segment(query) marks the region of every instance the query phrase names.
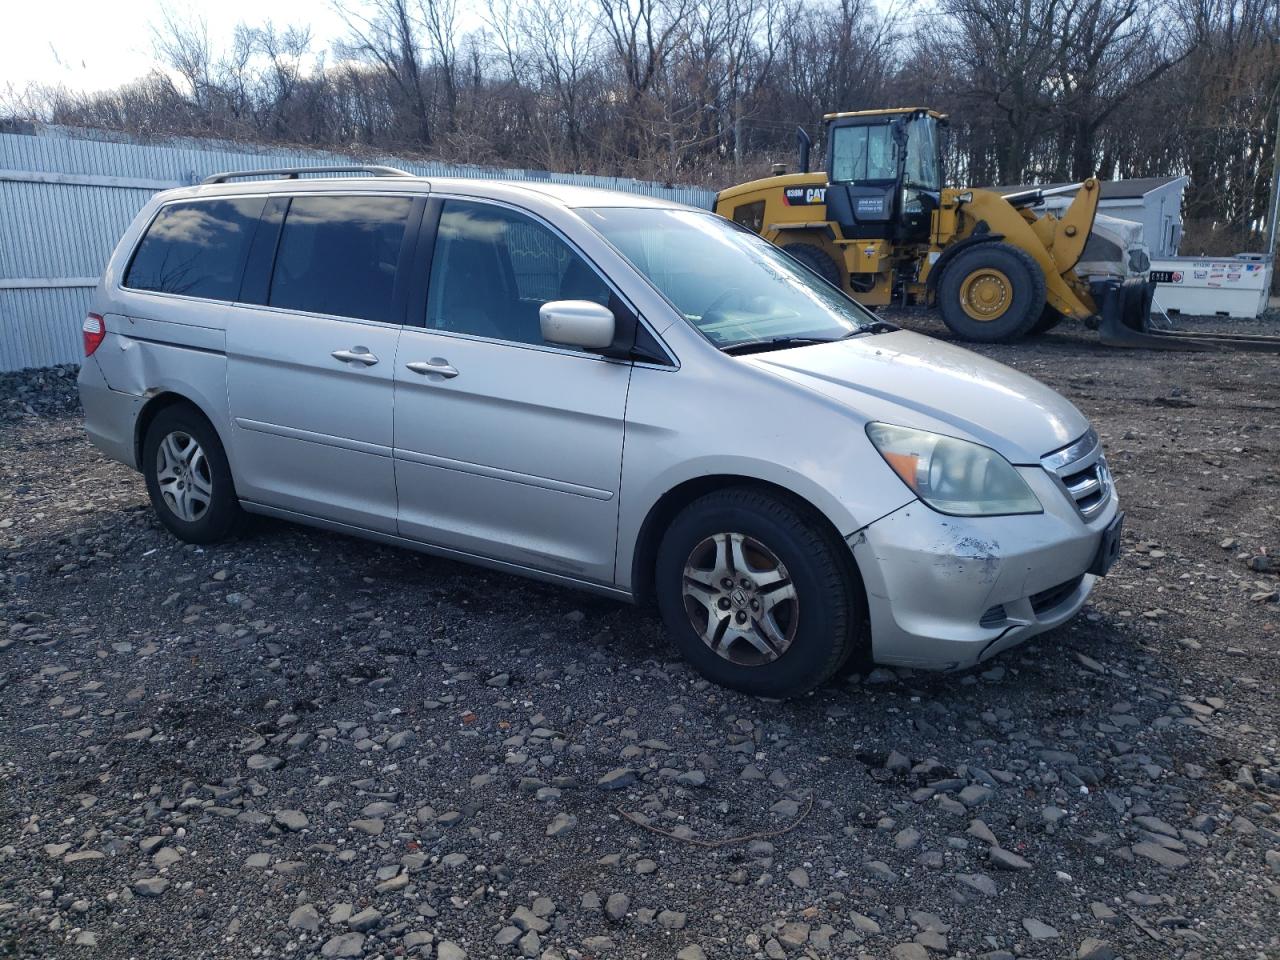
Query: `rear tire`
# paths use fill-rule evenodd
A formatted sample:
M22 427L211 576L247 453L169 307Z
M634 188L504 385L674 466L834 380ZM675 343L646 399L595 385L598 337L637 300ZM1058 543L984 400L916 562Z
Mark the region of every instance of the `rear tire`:
M674 645L697 670L714 683L754 695L785 698L800 695L822 684L840 668L862 637L865 605L851 569L846 546L816 518L793 501L751 488L731 488L701 497L679 512L664 536L657 555L655 584L658 606Z
M216 431L199 410L184 403L168 407L157 414L149 426L143 443L141 466L150 499L160 521L178 538L190 543L211 544L228 538L240 529L243 518L226 455Z
M1030 254L1008 243L989 241L960 251L946 267L938 287L938 301L944 322L957 337L969 341L990 343L1014 341L1027 334L1040 318L1045 307L1046 281L1040 266Z
M793 243L782 247L783 251L814 272L838 289L843 289L841 270L835 259L820 247L809 243Z

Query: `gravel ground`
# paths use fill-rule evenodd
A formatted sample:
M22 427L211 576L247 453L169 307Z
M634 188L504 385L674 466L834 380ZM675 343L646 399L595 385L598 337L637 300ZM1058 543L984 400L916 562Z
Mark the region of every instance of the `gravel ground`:
M0 956L192 957L722 958L1280 957L1280 657L1280 495L1280 357L1107 352L1082 332L982 351L1042 379L1077 402L1103 433L1128 515L1125 555L1077 621L961 676L881 670L846 678L794 703L763 702L706 685L673 656L651 611L316 531L259 521L240 541L208 550L180 545L153 520L140 477L98 456L82 436L70 369L0 377Z

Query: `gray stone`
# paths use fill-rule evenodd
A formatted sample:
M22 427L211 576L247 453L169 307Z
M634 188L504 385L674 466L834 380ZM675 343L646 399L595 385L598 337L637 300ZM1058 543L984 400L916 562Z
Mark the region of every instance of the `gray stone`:
M1090 937L1085 939L1078 948L1076 954L1076 960L1117 960L1118 955L1112 946L1107 941Z
M1022 924L1027 933L1035 940L1055 939L1059 937L1058 931L1052 927L1035 918L1023 918Z
M801 889L807 889L810 884L810 879L807 871L799 866L788 873L788 878L793 885Z
M1006 870L1029 870L1033 866L1026 859L1012 852L999 847L993 847L989 853L990 862L998 868Z
M615 922L620 922L625 918L630 906L630 899L626 894L620 893L615 893L609 896L605 904L605 913L608 918Z
M321 947L321 956L325 958L355 958L362 955L365 937L363 933L350 932L331 937Z
M467 954L465 950L454 941L441 941L437 948L437 960L467 960Z
M565 813L561 813L556 815L546 828L546 836L557 837L570 831L577 826L578 821L575 815Z
M150 877L135 881L132 886L133 892L139 896L150 897L157 897L163 894L170 886L170 880L159 877Z
M977 784L970 784L962 789L957 798L968 807L978 806L986 802L995 793L991 788Z
M597 786L601 789L608 791L624 789L637 781L636 774L631 768L621 767L610 771L597 780Z
M999 842L985 823L979 819L975 819L970 822L966 832L970 835L988 844L993 847L999 847Z
M292 831L299 831L308 826L308 818L300 810L276 810L273 819L275 824L285 830Z
M351 929L362 932L366 932L375 928L380 924L383 918L383 914L375 908L369 907L351 916L347 922Z
M798 949L807 943L810 931L810 925L802 922L791 922L784 925L777 935L777 939L782 945L790 950Z
M172 847L161 847L152 857L152 863L158 869L162 869L172 865L180 861L181 855L177 850Z
M919 842L921 836L918 830L911 828L906 828L897 833L894 840L896 848L900 850L906 850L914 848Z
M676 955L676 960L707 960L707 956L701 947L697 945L689 945L679 951Z
M1136 855L1149 859L1165 867L1176 869L1186 866L1189 862L1188 857L1153 842L1142 842L1133 845L1132 852Z
M989 876L979 873L959 874L956 878L959 882L972 889L981 893L986 896L996 896L998 892L996 885Z
M869 934L877 934L881 933L881 926L877 921L856 911L850 912L850 920L859 931Z
M893 947L890 953L893 960L929 960L929 953L925 946L914 942L899 944Z
M543 933L549 930L551 925L548 921L529 908L522 905L516 908L508 920L521 931L527 931L532 930L538 933Z
M321 918L315 906L309 903L298 907L289 915L287 923L290 929L297 929L309 932L316 932L320 929Z
M682 912L667 910L661 910L657 916L657 921L660 926L666 929L676 930L685 928L687 920L686 914Z

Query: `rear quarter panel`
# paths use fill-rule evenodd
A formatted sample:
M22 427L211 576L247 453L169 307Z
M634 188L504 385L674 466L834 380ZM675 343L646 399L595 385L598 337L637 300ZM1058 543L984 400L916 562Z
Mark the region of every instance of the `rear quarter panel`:
M225 316L227 304L126 289L120 285L136 245L160 207L167 201L195 195L194 188L157 193L141 210L115 247L92 299L91 311L104 317L107 335L93 357L108 390L142 401L127 405L111 405L117 411L129 410L134 421L149 401L166 393L179 394L200 408L225 440L229 436L226 391ZM124 435L124 425L114 425L113 432ZM131 435L134 422L126 425Z

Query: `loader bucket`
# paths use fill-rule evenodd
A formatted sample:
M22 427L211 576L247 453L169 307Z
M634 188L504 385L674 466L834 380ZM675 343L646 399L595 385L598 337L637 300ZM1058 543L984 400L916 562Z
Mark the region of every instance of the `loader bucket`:
M1124 348L1193 351L1215 351L1242 350L1280 353L1280 337L1175 331L1158 331L1150 327L1151 308L1156 283L1135 278L1123 281L1109 280L1091 284L1091 294L1099 309L1098 330L1100 342L1104 345Z

